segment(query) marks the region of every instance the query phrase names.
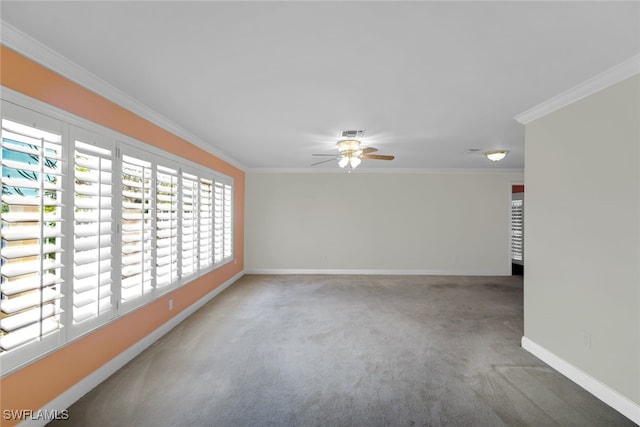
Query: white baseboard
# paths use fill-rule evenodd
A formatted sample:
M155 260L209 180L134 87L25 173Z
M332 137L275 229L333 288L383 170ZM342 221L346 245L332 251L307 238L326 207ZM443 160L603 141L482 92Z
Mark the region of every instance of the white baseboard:
M138 355L156 341L241 277L246 273L241 271L209 293L204 296L177 315L117 356L45 405L39 410L44 413L65 410L82 397ZM43 426L50 420L35 420L27 419L18 425L22 427Z
M261 269L245 269L246 274L283 275L375 275L433 275L456 276L502 276L511 275L511 272L507 273L493 272L438 270L380 270L358 269Z
M632 401L568 362L554 354L527 338L523 336L521 342L522 347L559 372L582 387L593 395L625 416L640 426L640 405Z

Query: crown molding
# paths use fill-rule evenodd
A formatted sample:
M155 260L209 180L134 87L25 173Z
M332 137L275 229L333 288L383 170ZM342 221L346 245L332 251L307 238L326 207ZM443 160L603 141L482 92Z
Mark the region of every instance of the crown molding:
M2 20L0 20L1 33L0 42L7 47L42 65L81 86L130 111L139 116L221 159L239 169L245 171L246 167L238 161L172 121L83 68L73 62L42 43Z
M515 120L524 125L588 96L604 89L635 75L640 74L640 53L611 68L585 81L514 117Z

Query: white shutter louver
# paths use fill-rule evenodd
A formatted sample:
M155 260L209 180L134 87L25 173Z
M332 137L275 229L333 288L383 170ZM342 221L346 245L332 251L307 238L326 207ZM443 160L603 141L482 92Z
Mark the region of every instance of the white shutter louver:
M1 263L0 304L0 352L9 351L23 344L43 339L46 335L61 329L62 267L62 193L63 163L61 135L45 131L2 118L2 154L0 160L2 168L2 195L1 230L2 242L0 250Z
M204 268L211 265L213 261L213 181L205 178L200 178L199 205L199 218L198 222L199 230L199 254L200 268Z
M178 176L176 170L160 166L157 166L156 183L156 286L160 288L167 286L177 281L178 277Z
M224 253L224 259L230 259L233 255L233 242L232 235L233 229L232 206L232 186L229 184L225 184L224 187L224 247L223 245Z
M198 268L198 239L197 235L198 227L198 181L196 176L183 172L182 177L182 207L181 211L182 215L181 234L182 253L181 254L181 277L186 277L196 272Z
M122 236L121 259L121 301L126 302L140 297L152 291L153 287L152 276L152 233L153 229L152 200L153 191L151 163L123 154L121 166L122 188L122 219L121 232Z
M224 184L216 181L214 188L214 262L217 264L223 262L224 252Z
M74 156L74 231L73 270L73 326L98 317L99 315L112 312L113 308L112 293L112 232L113 212L112 199L112 151L102 148L76 140Z
M517 264L523 264L523 254L524 236L523 232L524 206L524 202L521 198L512 200L511 217L511 257L513 262Z
M232 201L232 185L224 182L216 181L214 192L214 257L215 263L220 263L230 259L233 255L233 234Z

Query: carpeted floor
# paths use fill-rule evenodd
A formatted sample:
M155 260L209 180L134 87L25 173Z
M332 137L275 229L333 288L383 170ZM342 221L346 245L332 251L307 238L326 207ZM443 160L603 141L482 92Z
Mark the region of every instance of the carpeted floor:
M50 424L64 426L470 426L633 426L633 423L525 351L519 345L523 332L522 277L384 276L271 276L249 275L242 278L70 408L70 419Z

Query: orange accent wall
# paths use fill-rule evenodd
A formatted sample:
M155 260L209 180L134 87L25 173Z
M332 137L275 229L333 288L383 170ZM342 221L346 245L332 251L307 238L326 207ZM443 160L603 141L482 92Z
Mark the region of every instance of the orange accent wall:
M232 277L243 270L244 240L244 172L183 139L165 130L4 46L0 45L0 85L7 87L127 135L218 171L234 178L234 246L236 260L169 293L157 300L116 320L92 333L5 377L0 380L0 422L4 425L13 425L18 422L1 419L4 410L37 410L90 374ZM168 299L174 299L174 310L168 311Z

